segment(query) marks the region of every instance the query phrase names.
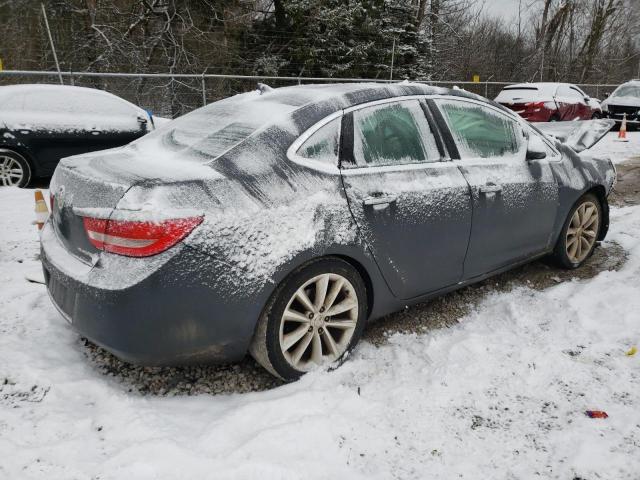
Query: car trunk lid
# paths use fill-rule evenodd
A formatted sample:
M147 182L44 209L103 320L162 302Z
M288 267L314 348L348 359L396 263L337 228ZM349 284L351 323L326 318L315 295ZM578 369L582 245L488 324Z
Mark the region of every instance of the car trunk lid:
M151 152L141 152L130 146L129 147L70 157L61 161L51 182L52 224L58 238L69 252L86 263L95 263L99 250L90 241L84 223L84 218L101 219L120 219L131 218L136 220L157 222L194 213L193 209L168 208L171 196L177 192L194 191L193 182L224 178L212 168L197 162L172 159L169 163L161 154L155 155ZM159 195L165 198L161 203Z
M588 149L592 147L602 139L611 129L615 124L615 121L608 119L600 119L596 120L563 122L555 122L543 124L536 124L536 127L545 134L553 137L565 144L569 146L578 153Z

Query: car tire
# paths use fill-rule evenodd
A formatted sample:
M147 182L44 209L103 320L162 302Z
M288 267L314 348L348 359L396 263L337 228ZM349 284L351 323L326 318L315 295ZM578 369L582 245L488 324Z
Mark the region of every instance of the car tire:
M594 112L591 118L592 119L601 119L602 117L602 115L598 112Z
M13 186L21 188L27 187L30 183L32 179L32 171L30 163L20 154L11 150L0 150L0 186Z
M272 374L286 381L295 381L309 371L324 365L339 365L361 337L367 318L367 291L361 276L351 264L339 258L328 257L310 262L290 274L275 291L268 302L260 318L249 350L254 359Z
M597 243L603 218L601 201L593 194L589 193L581 197L572 208L563 227L555 247L553 255L557 265L567 269L574 269L580 267L592 255Z
M549 122L556 122L560 121L559 115L555 114L549 119Z

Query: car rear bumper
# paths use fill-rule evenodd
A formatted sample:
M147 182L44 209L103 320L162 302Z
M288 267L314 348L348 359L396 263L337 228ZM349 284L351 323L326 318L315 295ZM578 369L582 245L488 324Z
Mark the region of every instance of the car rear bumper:
M49 224L43 231L41 257L48 292L55 306L78 333L128 362L144 365L180 365L198 363L217 363L237 361L245 355L258 317L246 307L247 302L235 302L229 294L222 294L216 279L222 266L209 256L182 245L150 272L140 275L141 259L118 257L117 262L103 267L86 265L65 251ZM124 285L122 276L132 278L132 283Z

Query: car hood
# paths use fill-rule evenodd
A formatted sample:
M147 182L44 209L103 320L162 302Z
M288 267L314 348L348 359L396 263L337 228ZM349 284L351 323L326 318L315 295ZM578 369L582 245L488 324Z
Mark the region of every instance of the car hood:
M601 103L604 106L610 106L614 105L619 106L636 106L640 108L640 98L634 97L611 97Z
M597 120L564 122L553 122L536 124L536 127L545 134L554 138L570 147L575 151L579 153L592 147L602 139L611 128L615 125L615 121L608 119L601 119Z

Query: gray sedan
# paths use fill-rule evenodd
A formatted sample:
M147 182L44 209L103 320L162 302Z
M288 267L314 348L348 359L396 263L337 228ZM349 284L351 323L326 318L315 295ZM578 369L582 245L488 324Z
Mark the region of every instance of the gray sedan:
M68 158L60 162L51 184L53 214L42 233L42 261L50 295L57 308L78 332L128 361L152 365L238 361L249 351L269 372L290 381L319 366L336 364L357 344L367 321L480 280L543 256L552 255L564 268L576 268L586 261L608 230L608 197L616 176L611 161L577 154L599 140L612 125L608 119L567 126L550 137L499 105L464 91L406 83L393 85L362 84L302 86L260 90L219 101L195 111L122 148Z

